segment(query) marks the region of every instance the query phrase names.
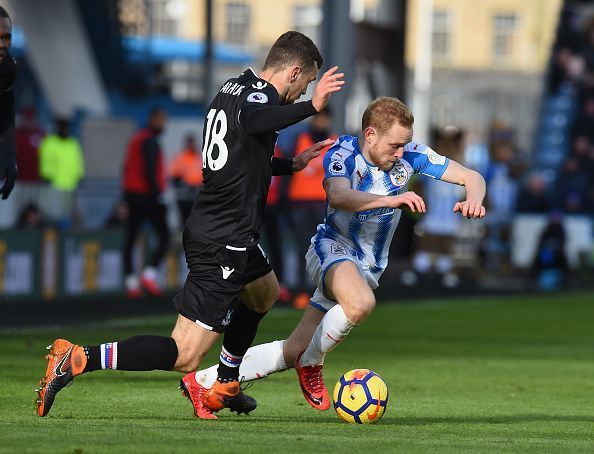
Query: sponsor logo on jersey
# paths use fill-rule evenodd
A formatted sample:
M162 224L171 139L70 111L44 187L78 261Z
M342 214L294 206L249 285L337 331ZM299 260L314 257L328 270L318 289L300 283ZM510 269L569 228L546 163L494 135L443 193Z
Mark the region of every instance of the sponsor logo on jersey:
M255 92L248 95L247 100L249 102L261 103L263 104L267 102L268 101L268 97L265 93L261 92Z
M329 169L330 173L335 174L340 174L344 173L344 164L340 161L334 161L330 163Z
M331 246L330 244L330 250L331 254L336 255L347 255L347 252L345 247L341 245L336 244L332 244Z
M332 153L331 159L332 161L343 160L345 160L344 159L343 155L337 152L333 154Z
M390 180L394 186L402 186L408 182L409 176L408 171L402 163L397 163L392 169L389 173Z
M427 154L429 161L433 164L440 165L444 165L446 160L445 156L440 155L436 152L430 148L427 148Z
M357 213L357 222L364 222L373 217L379 216L390 215L394 213L394 208L389 208L383 207L385 208L379 208L370 210L363 212Z
M267 83L265 82L259 81L254 84L252 84L252 87L255 89L260 90L264 89L267 85Z

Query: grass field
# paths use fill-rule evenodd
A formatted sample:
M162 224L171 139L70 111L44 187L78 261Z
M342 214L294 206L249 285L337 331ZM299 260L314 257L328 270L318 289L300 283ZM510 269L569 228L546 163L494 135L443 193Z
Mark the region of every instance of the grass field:
M34 410L34 389L45 368L44 347L58 335L83 344L124 338L139 333L169 334L175 315L67 327L59 329L2 331L0 335L0 452L244 452L462 452L594 452L594 294L583 293L566 295L467 299L378 306L368 321L353 331L350 338L328 357L324 375L329 388L343 372L355 368L371 368L383 376L390 388L390 400L385 417L376 425L353 426L340 422L333 411L317 412L304 402L293 370L278 374L259 382L248 391L259 401L259 408L250 416L222 413L218 422L193 419L191 406L176 390L180 374L164 372L133 373L116 371L100 371L77 378L72 386L60 392L48 417L38 418ZM301 315L297 311L273 310L262 323L258 342L286 337Z

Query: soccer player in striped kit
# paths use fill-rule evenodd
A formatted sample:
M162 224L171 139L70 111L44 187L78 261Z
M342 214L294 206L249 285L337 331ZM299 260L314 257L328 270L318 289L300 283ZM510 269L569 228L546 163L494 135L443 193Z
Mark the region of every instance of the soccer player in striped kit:
M363 115L361 134L357 136L342 135L327 152L324 159L325 175L324 184L328 205L324 222L319 225L306 255L307 271L317 287L300 322L288 339L255 346L246 351L239 373L247 381L262 378L272 373L295 367L304 396L309 404L322 411L330 407L329 395L323 381L322 372L325 356L347 337L350 331L368 317L375 305L374 289L387 266L389 247L403 208L422 213L426 212L425 201L406 188L412 174L420 174L466 187L466 199L450 208L468 218L481 218L485 216L483 201L486 192L484 179L480 174L440 155L426 145L412 141L414 114L396 98L380 97L370 104ZM196 380L206 387L211 386L216 378L216 366L196 372Z

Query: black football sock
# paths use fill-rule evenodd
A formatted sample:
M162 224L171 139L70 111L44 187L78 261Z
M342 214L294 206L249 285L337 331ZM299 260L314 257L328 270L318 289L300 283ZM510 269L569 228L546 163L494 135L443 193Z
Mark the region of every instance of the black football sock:
M241 301L232 313L229 325L225 331L218 369L218 381L223 383L233 381L239 380L239 367L243 357L251 345L255 337L260 322L266 313L259 313L251 311Z
M112 342L94 346L85 346L84 351L87 357L87 363L83 372L89 372L101 369L113 369L133 371L166 370L172 370L178 357L177 345L171 337L148 335L142 335L132 337L120 342Z

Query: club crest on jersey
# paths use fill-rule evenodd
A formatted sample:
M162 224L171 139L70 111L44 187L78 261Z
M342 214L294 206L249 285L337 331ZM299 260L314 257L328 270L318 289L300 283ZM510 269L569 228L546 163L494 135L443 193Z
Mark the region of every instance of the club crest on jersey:
M340 174L344 173L344 164L340 161L332 161L329 167L329 169L330 173L335 174Z
M259 81L251 85L255 89L260 90L264 89L267 85L267 83L265 82Z
M268 97L265 93L261 92L255 92L248 95L247 100L249 102L261 103L263 104L267 102L268 101Z
M408 171L402 163L397 163L392 169L389 173L390 179L394 186L403 186L408 181L409 177Z
M228 326L231 320L232 310L233 309L229 309L226 314L225 317L222 322L221 321L222 326Z

